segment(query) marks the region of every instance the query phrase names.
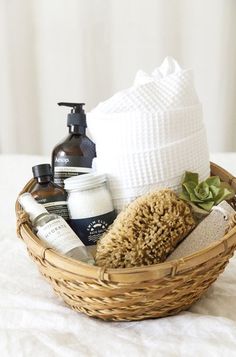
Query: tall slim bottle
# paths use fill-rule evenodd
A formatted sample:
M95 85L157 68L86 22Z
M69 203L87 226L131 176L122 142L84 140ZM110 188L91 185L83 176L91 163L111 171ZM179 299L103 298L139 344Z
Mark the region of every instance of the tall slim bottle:
M18 200L23 209L29 214L29 217L35 232L39 238L51 247L60 253L72 258L85 262L89 264L94 264L94 260L91 254L87 249L79 238L69 226L63 218L55 214L48 213L44 206L38 203L33 197L30 193L24 193L19 196Z

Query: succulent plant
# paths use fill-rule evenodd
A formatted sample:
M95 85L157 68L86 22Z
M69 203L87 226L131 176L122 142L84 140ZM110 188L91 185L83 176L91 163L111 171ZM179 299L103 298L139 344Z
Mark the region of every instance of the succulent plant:
M218 205L221 201L230 199L236 194L229 184L220 181L220 178L217 176L212 176L203 181L199 183L199 177L198 173L194 173L186 171L182 183L182 191L179 196L182 199L188 202L192 206L194 211L198 213L208 214L214 205Z

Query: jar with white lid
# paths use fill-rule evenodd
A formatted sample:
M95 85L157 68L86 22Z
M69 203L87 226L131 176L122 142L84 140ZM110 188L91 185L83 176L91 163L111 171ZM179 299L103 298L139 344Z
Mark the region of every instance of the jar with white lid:
M112 224L116 216L110 193L106 185L106 176L103 174L92 173L90 174L85 174L69 178L64 181L66 191L68 192L68 208L70 219L70 225L86 246L94 246L101 235L106 231L110 224Z

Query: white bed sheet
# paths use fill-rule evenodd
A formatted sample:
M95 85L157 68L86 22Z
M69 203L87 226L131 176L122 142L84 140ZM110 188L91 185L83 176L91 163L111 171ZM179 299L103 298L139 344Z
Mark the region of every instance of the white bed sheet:
M0 179L0 293L0 357L6 357L10 356L19 357L32 356L36 357L71 356L130 356L209 356L236 356L236 257L232 258L225 271L209 289L202 299L198 302L188 311L172 317L136 322L114 323L100 321L75 312L66 307L62 301L54 295L53 290L41 276L33 262L29 259L24 245L15 235L15 222L14 205L17 194L31 176L31 166L38 163L47 162L49 158L32 156L4 156L0 157L1 174ZM236 154L218 154L212 155L212 159L236 174Z

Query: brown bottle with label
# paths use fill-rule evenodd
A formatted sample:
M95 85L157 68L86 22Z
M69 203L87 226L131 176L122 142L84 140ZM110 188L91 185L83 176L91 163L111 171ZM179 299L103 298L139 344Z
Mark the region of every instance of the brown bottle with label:
M69 219L67 204L67 192L61 187L56 184L52 181L53 178L51 166L50 164L43 164L32 167L33 175L36 181L35 185L31 192L32 196L39 202L37 203L43 204L49 213L57 214L67 220Z
M67 125L69 128L69 135L53 149L52 156L52 160L53 178L54 182L64 188L64 180L70 177L90 172L92 167L92 161L96 154L95 145L86 135L86 129L87 125L86 120L86 116L83 107L84 103L69 103L61 102L57 105L72 107L71 113L68 114L67 119Z

